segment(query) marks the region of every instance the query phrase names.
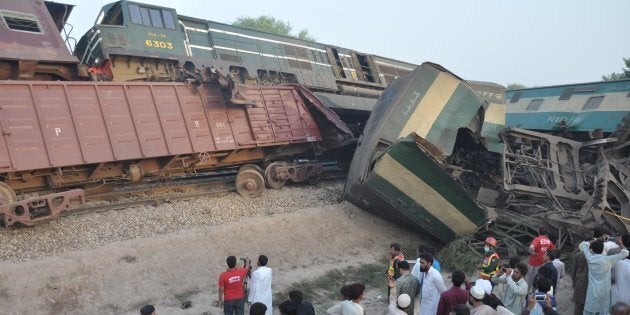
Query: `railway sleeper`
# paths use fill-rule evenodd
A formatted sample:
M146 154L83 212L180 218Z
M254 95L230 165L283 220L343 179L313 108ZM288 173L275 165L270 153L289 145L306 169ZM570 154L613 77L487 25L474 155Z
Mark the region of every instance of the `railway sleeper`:
M85 199L85 192L81 189L74 189L68 191L27 199L0 205L0 225L5 226L10 226L16 224L21 224L25 226L30 226L55 219L64 211L71 210L71 201L79 199L80 203L84 203Z

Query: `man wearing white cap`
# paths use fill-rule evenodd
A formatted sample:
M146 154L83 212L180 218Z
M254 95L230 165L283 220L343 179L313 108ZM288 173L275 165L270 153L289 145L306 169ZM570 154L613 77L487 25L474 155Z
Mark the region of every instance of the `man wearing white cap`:
M474 285L470 290L469 302L473 307L470 312L471 315L498 315L498 312L491 307L482 303L485 296L485 289L478 285Z
M390 289L388 312L389 315L407 315L408 310L411 305L411 297L407 294L397 294L396 281L395 279L388 279L388 286Z

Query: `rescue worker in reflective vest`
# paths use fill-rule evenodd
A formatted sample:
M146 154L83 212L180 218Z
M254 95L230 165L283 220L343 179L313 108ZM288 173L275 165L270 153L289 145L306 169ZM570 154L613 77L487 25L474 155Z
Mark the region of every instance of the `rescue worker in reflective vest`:
M480 278L486 280L490 280L493 275L499 270L499 256L495 250L497 243L496 239L492 237L488 237L485 239L484 250L484 259L480 269Z
M388 267L386 271L387 279L398 279L401 275L399 270L398 263L404 260L404 256L398 243L391 243L389 250L389 258L390 258ZM388 285L388 297L390 293L390 288Z

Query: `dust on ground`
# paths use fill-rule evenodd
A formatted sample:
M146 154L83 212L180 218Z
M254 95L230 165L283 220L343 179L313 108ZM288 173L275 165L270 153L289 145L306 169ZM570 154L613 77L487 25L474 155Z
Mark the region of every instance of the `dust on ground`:
M269 266L273 269L273 292L284 291L293 284L318 278L330 271L374 263L384 263L389 244L396 241L402 244L419 244L427 242L414 232L402 229L380 218L367 213L344 201L339 204L317 208L306 208L292 213L250 218L234 223L190 229L162 235L113 243L97 249L69 252L57 256L43 257L27 262L0 262L0 305L4 314L137 314L144 304L155 304L159 314L222 314L221 310L212 305L218 296L216 283L220 272L225 271L225 258L230 255L256 257L262 253L270 258ZM363 303L367 314L386 314L387 306L383 288L368 288ZM569 313L570 287L565 280L561 282L559 301L562 313ZM444 280L450 284L450 272L443 271ZM182 309L182 302L190 301L190 308ZM347 278L348 283L356 279Z
M226 269L225 260L228 255L257 257L260 253L269 256L269 265L273 270L273 291L283 291L293 283L316 278L332 270L369 263L382 262L390 243L395 241L408 244L418 244L422 241L419 236L343 202L339 204L320 208L307 208L291 213L253 218L217 226L200 227L157 236L113 243L96 249L70 252L57 256L43 257L27 262L0 262L0 303L4 314L137 314L143 304L154 304L161 314L222 314L221 310L212 306L218 295L216 282L220 273ZM191 301L191 308L181 308L182 301ZM376 288L374 299L381 293ZM367 303L372 298L366 293Z

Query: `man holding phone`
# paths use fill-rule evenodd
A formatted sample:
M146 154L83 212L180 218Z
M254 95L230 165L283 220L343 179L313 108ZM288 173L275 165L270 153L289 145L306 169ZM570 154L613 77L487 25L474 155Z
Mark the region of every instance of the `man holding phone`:
M583 242L579 245L579 249L583 252L588 264L588 283L586 299L584 307L584 314L606 314L610 311L611 277L611 270L613 265L617 262L627 257L629 253L623 244L620 236L617 239L617 245L621 247L620 253L612 255L607 255L603 254L604 248L604 243L600 240L596 239L589 242Z

